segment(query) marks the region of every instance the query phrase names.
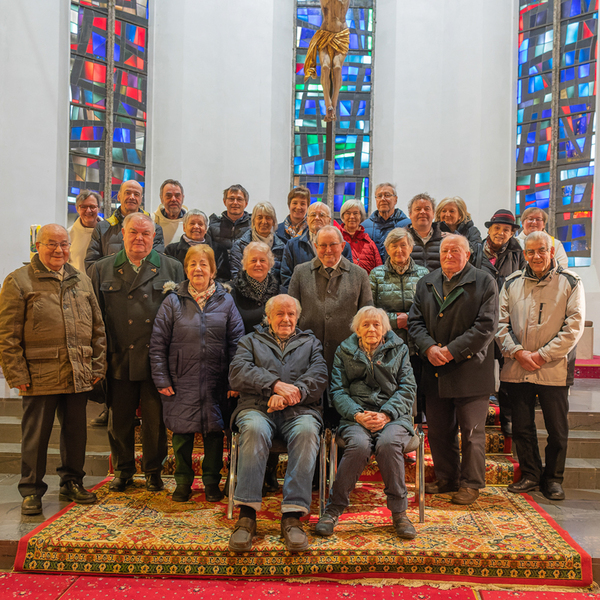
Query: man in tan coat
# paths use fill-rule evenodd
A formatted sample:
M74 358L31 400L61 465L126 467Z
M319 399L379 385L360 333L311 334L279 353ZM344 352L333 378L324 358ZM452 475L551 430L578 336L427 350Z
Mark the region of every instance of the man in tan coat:
M40 229L32 262L8 275L0 292L0 361L6 380L11 387L18 388L23 401L21 478L18 487L23 499L21 512L27 516L42 513L42 498L48 487L44 481L48 443L56 412L61 426L60 445L61 464L57 470L61 480L60 500L85 504L94 502L97 496L83 488L86 439L86 394L106 373L106 337L101 313L89 278L68 263L70 245L66 228L51 223Z

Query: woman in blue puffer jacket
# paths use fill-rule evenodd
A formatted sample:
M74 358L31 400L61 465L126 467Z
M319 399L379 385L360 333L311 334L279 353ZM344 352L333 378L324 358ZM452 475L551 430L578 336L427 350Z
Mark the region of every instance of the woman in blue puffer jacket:
M217 502L224 496L219 487L223 462L223 431L231 413L226 404L235 393L228 390L228 375L229 365L235 354L239 340L244 334L243 322L232 298L220 284L214 281L217 272L213 250L207 245L191 246L185 258L184 267L188 280L176 286L163 302L155 319L150 346L150 357L153 380L162 397L164 422L173 433L173 448L176 461L174 501L184 502L189 499L194 478L192 455L195 433L200 432L203 437L205 457L202 466L202 477L207 501Z

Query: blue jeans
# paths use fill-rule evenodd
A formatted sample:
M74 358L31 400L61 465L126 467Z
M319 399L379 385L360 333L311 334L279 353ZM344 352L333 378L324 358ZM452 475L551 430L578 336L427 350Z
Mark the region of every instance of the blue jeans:
M320 421L313 415L309 414L287 417L286 410L266 414L258 410L248 409L240 412L236 418L236 425L240 433L239 443L237 484L235 488L234 501L236 505L244 504L260 511L262 500L262 488L266 465L273 438L276 436L284 440L288 449L288 463L283 488L282 513L299 511L305 514L309 512L312 496L312 483L319 446Z
M405 482L404 455L404 448L409 442L412 436L400 423L392 421L381 430L376 432L371 432L358 423L344 426L338 434L343 440L345 444L345 448L327 506L347 507L349 503L349 496L355 486L371 455L375 453L379 469L385 485L384 491L387 497L387 507L392 512L401 512L407 509L407 492Z

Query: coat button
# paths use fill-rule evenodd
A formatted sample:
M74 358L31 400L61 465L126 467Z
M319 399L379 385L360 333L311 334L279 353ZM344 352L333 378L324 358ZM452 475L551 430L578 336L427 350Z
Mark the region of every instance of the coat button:
M132 295L128 295L128 299L133 299L133 296Z
M146 344L146 347L149 348L149 344Z
M435 375L436 379L438 377L438 373L436 371Z
M133 349L134 347L134 346L132 343L129 347L129 349Z
M472 357L472 355L468 355L467 358L467 359L471 359Z
M144 294L143 297L145 299L149 298L148 297L148 294Z
M130 325L133 324L133 320L131 319L129 319L128 322Z
M150 319L146 319L145 323L150 323L151 322Z
M111 286L110 285L109 290L113 290L113 287Z
M443 313L439 313L439 317L443 317Z

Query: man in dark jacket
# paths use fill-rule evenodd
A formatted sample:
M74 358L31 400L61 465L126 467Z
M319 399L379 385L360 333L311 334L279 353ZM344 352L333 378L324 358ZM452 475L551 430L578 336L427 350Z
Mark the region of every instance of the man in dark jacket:
M251 227L251 215L245 210L249 201L249 195L246 189L240 184L235 184L225 189L223 193L223 202L227 209L220 216L213 213L210 217L209 233L213 241L213 249L220 247L225 260L218 268L217 280L222 282L232 280L229 265L229 255L234 241L242 236Z
M141 207L143 196L143 188L136 180L130 180L122 183L117 197L120 205L110 217L98 223L95 228L85 258L86 271L89 271L91 265L102 257L117 253L123 248L123 242L122 227L124 218L129 214L138 213L149 215ZM163 252L164 244L162 228L157 224L153 245L154 249L158 252Z
M324 227L331 224L331 212L327 204L320 202L315 202L308 207L307 218L308 226L301 235L288 241L285 247L281 263L280 277L281 277L281 291L287 293L293 273L297 266L310 261L316 256L315 246L314 245L318 231ZM341 254L351 262L353 262L350 244L346 243Z
M21 511L25 516L42 513L42 498L48 487L44 481L48 443L57 412L61 427L60 446L61 464L57 470L61 480L60 500L85 504L95 502L97 496L83 488L86 436L86 394L106 373L106 337L101 313L88 277L69 264L69 238L65 228L55 223L40 228L32 262L8 275L0 291L0 364L9 387L18 388L23 401L21 460L21 479L17 487L23 498Z
M322 426L320 401L328 380L321 344L311 332L297 329L296 325L301 308L298 302L290 296L278 295L268 301L266 307L268 327L257 327L256 331L243 337L230 367L230 387L241 394L231 422L240 430L238 475L233 500L240 508L240 515L229 541L229 549L234 552L246 552L251 549L252 539L256 532L256 511L261 508L263 479L270 447L275 434L282 437L288 447L288 464L283 489L281 531L289 552L307 549L308 541L298 518L310 511L312 482L319 445L319 432Z
M402 210L395 208L397 203L397 193L394 185L390 183L381 183L376 186L375 193L375 197L377 209L362 223L365 233L376 243L383 264L388 256L385 247L385 240L387 236L394 228L401 227L407 227L410 223L410 219Z
M516 220L512 212L506 209L499 209L485 225L488 229L488 235L482 243L476 244L470 262L475 266L484 270L495 278L500 293L506 279L515 272L524 269L527 264L520 244L514 235L517 229ZM502 431L505 435L512 436L512 410L510 397L507 392L507 386L501 382L497 394L497 400L499 407L499 418ZM501 370L504 360L498 346L494 345L495 357L499 362Z
M414 301L409 314L408 329L423 360L421 383L425 397L429 439L437 481L426 485L426 493L443 493L456 491L451 500L457 504L471 504L478 498L479 490L485 487L485 423L488 409L489 395L494 390L494 371L493 352L489 347L496 332L498 320L498 293L496 284L492 277L468 263L470 252L467 238L453 234L445 237L441 244L440 257L442 267L425 276L418 282ZM457 433L460 426L461 434L462 463L461 464Z
M136 471L134 451L134 421L137 408L141 403L143 460L142 468L146 476L146 488L152 492L164 489L161 477L162 463L167 453L167 442L160 396L152 380L149 357L149 347L154 319L163 300L167 281L178 283L184 280L183 266L177 260L160 254L152 248L156 225L148 215L134 213L127 216L123 223L124 249L113 256L105 257L91 267L90 276L103 313L107 332L109 364L108 379L110 398L108 431L115 476L108 488L112 491L123 491L133 483L132 477Z
M411 223L407 228L413 237L415 243L412 250L411 257L417 265L425 266L430 272L440 267L440 246L442 239L442 233L440 229L440 223L434 222L435 210L435 200L426 193L420 193L410 200L408 207Z

